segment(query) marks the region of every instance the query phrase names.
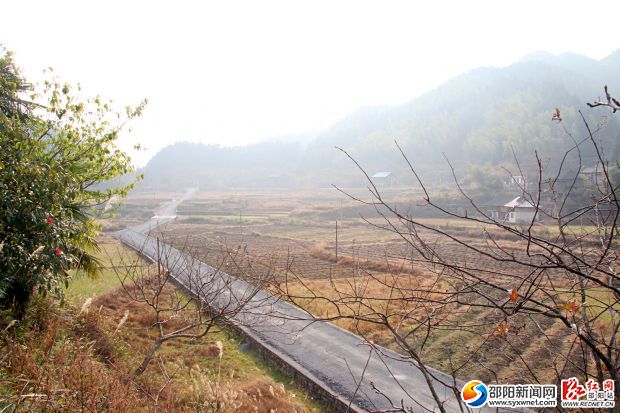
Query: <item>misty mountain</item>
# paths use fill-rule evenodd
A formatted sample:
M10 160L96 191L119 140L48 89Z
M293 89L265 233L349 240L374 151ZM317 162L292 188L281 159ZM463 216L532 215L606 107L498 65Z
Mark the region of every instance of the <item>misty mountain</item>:
M607 125L600 134L607 158L618 159L620 126L616 117L603 110L591 110L585 105L599 96L605 83L620 96L620 50L599 61L571 53L556 56L544 52L532 54L505 68L480 68L453 78L434 90L403 105L362 108L316 135L308 142L272 141L243 147L227 148L197 144L179 143L163 149L143 168L147 178L141 187L169 189L196 184L202 188L249 187L292 187L325 186L330 184L351 185L363 182L360 172L335 146L345 149L371 173L381 170L393 171L397 175L406 175L407 166L395 145L395 139L423 175L432 181L447 173L447 166L443 158L444 154L464 174L469 165L486 163L498 165L511 161L514 153L527 164L532 158L535 149L543 159L556 159L572 144L563 127L578 137L586 133L579 113L580 109L592 126L606 120ZM550 120L556 107L560 108L563 120L560 126ZM584 152L586 161L594 155Z
M260 186L287 186L295 184L290 173L298 167L303 155L304 147L303 143L275 141L234 148L185 142L176 143L163 149L151 159L144 169L145 181L140 184L140 188L164 189L168 190L192 186L203 188L249 187Z

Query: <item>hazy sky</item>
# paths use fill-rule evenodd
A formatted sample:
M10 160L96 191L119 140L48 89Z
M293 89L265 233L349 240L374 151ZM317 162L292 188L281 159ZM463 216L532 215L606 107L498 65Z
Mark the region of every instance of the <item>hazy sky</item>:
M556 53L571 51L599 59L620 47L613 28L620 9L618 0L591 3L565 1L316 1L111 1L18 1L3 2L0 42L16 53L16 60L30 79L37 79L44 68L52 65L63 80L81 83L86 92L112 98L122 107L148 97L150 103L144 116L133 124L133 134L122 137L125 148L138 141L149 149L134 157L140 165L165 145L181 139L226 145L241 145L281 135L322 129L361 106L404 103L450 78L478 66L504 66L533 51L544 50Z

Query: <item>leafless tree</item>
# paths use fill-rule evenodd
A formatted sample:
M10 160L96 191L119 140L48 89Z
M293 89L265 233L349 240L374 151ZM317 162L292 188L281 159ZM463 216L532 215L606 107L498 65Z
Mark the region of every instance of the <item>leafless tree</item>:
M620 109L620 102L609 94L607 85L604 85L605 100L597 99L596 101L587 103L589 107L593 108L600 106L605 106L611 108L613 113Z
M144 359L134 372L135 377L142 375L157 352L164 343L171 340L184 339L197 340L203 338L219 324L252 323L254 313L265 316L265 305L276 298L257 295L272 279L272 273L248 274L248 266L243 267L246 277L250 282L235 279L220 270L218 265L212 267L195 259L187 244L178 250L165 243L165 235L159 234L157 238L145 237L142 246L139 251L141 256L151 258L151 263L145 266L143 259L139 257L130 262L122 262L115 270L125 293L132 301L146 305L151 308L154 316L153 328L157 331L157 335ZM233 250L226 250L227 265L238 265L243 258Z
M170 385L174 379L174 375L169 374L166 368L164 363L161 358L157 358L157 365L162 377L163 382L157 390L153 392L148 389L140 383L136 381L133 382L140 390L143 393L151 400L153 408L152 409L153 413L157 413L159 405L160 398L165 389Z
M522 222L513 222L510 214L518 211L518 204L500 213L481 204L462 186L452 165L446 160L454 178L454 193L466 208L452 208L442 204L400 147L396 144L422 194L419 204L406 209L388 200L359 163L344 150L368 181L368 197L363 197L340 191L360 204L373 206L379 219L365 218L368 224L396 235L401 241L399 247L392 246L384 258L390 273L381 275L358 267L358 276L346 281L331 280L331 291L318 291L304 284L303 277L289 272L282 294L302 307L316 301L329 310L328 315L316 317L324 320L353 319L359 334L368 336L364 325L375 324L389 332L395 345L419 367L440 410L444 411L444 401L433 391L433 371L427 367L427 357L443 333L459 331L466 337L462 346L449 355L451 349L444 349L447 371L456 377L475 370L499 381L495 368L487 366L489 350L503 353L520 373L523 382L543 383L572 375L599 380L611 379L615 381L616 400L620 400L620 350L618 342L620 326L620 278L618 274L618 244L620 208L618 185L612 174L619 162L608 159L600 137L606 125L591 126L579 111L586 133L579 138L566 131L571 147L550 167L536 151L528 173L515 155L514 171L506 171L511 176L535 175L519 187L521 205L535 211ZM421 209L467 225L465 231L457 226L439 225L420 216ZM616 111L619 103L605 90L607 100L590 103L591 107L604 106ZM532 341L545 354L536 358L523 352L523 346ZM415 410L402 401L389 401L393 408L380 411L407 412ZM594 155L594 168L589 167L583 155L586 150ZM562 124L560 109L556 109L552 119ZM448 383L457 395L461 389L455 383ZM383 389L375 389L379 395L386 397ZM404 267L395 270L396 262Z

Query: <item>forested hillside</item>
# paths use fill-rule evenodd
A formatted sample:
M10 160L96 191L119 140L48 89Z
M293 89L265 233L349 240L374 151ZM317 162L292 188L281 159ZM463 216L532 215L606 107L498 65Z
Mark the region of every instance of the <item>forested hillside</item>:
M187 185L196 185L204 188L262 186L267 187L303 187L324 186L333 183L351 185L361 182L359 173L334 146L339 146L348 151L372 172L383 170L393 171L398 176L405 176L405 166L394 144L396 139L410 158L431 181L445 173L445 167L439 167L444 152L464 175L473 164L498 165L512 160L514 151L521 159L530 160L535 149L545 159L553 159L572 143L563 128L579 136L585 131L578 112L602 93L603 85L607 84L612 92L620 90L620 50L599 61L574 54L553 55L545 53L532 54L505 68L480 68L451 79L433 91L400 106L362 108L319 134L307 145L282 141L232 148L183 143L167 147L154 157L144 169L146 177L143 187L166 189ZM620 149L617 144L620 127L616 119L604 117L599 112L583 111L591 125L607 123L601 135L607 158L617 160ZM559 126L550 120L556 107L560 108L563 121ZM582 154L587 163L589 153Z

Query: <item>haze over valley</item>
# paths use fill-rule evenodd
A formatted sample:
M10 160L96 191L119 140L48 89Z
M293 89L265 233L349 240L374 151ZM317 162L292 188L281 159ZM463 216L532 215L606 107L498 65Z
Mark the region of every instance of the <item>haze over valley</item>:
M555 108L560 108L568 130L584 131L577 113L582 110L592 124L606 123L603 139L607 154L616 159L619 151L617 137L620 127L616 118L586 111L586 102L593 101L603 93L601 79L613 90L619 89L620 49L599 61L572 53L557 55L543 52L533 53L504 68L478 68L449 80L437 88L403 105L361 108L320 132L304 135L303 140L277 139L241 147L229 147L183 142L168 146L155 155L142 170L146 177L139 189L169 190L185 186L196 186L207 189L244 188L308 188L325 187L334 184L349 186L362 184L363 180L356 168L335 146L345 149L371 173L388 170L401 177L403 183L411 183L406 176L408 168L393 141L398 143L423 175L437 183L440 177L449 178L449 168L443 157L444 153L462 174L467 174L470 167L487 163L495 167L512 162L515 154L520 158L531 158L536 149L544 160L572 145L563 130L551 121ZM592 153L584 153L586 160L592 164Z

